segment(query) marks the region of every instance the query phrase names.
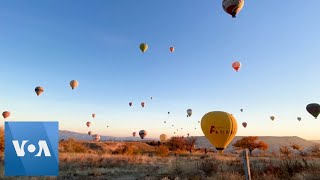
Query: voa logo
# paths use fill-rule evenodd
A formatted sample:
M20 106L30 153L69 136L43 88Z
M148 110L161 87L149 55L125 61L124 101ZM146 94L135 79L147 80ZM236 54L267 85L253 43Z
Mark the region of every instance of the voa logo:
M58 176L59 163L58 158L58 137L59 132L58 127L58 122L5 122L5 167L5 176Z
M13 140L12 142L16 152L17 156L21 157L25 156L25 153L24 148L28 140L23 140L20 146L18 140ZM42 152L44 152L44 155L48 157L49 156L51 156L48 146L45 140L40 140L38 143L39 150L37 154L34 156L41 156ZM36 150L36 146L32 144L28 145L27 149L30 153L34 153Z

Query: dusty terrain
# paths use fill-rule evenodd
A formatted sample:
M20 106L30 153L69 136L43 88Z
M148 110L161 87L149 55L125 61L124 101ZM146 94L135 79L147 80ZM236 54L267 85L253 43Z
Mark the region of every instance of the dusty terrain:
M40 177L40 179L228 179L226 180L239 179L244 179L244 172L240 154L233 154L229 153L221 155L213 152L206 154L201 150L195 150L191 153L184 151L167 152L159 147L150 145L140 142L106 142L76 141L61 141L59 146L60 174L58 178L54 177ZM265 180L272 179L320 179L320 156L310 154L306 156L293 155L287 157L263 153L250 158L252 178ZM3 156L1 153L0 172L0 179L4 179ZM19 178L13 177L8 179L39 179L34 177L26 178Z

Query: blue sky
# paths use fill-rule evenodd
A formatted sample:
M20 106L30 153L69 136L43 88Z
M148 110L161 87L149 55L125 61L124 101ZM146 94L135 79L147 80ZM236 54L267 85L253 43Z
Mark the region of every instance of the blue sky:
M198 122L207 111L222 110L235 114L239 124L238 135L299 136L308 139L320 139L320 120L316 120L306 112L305 107L308 103L319 102L320 97L317 79L320 75L319 69L320 27L317 14L320 1L314 0L307 3L300 1L271 1L264 3L253 1L246 1L243 9L235 20L223 11L220 1L213 0L193 1L189 0L137 1L124 0L96 1L34 1L3 1L0 10L0 60L1 64L0 77L0 111L9 110L12 114L10 120L58 120L62 129L87 133L86 121L94 122L90 130L100 134L114 136L130 136L132 131L147 130L149 137L158 137L161 132L173 135L174 129L181 128L177 133L181 135L189 132L193 135L203 135ZM236 60L242 61L242 69L237 74L231 67L231 63ZM34 88L39 85L45 88L45 93L38 98L34 92ZM68 84L71 79L79 80L79 87L73 92ZM141 42L146 42L150 46L146 53L142 54L138 47ZM192 108L194 113L190 119L185 118L187 108ZM143 110L139 105L141 101L146 101L146 106ZM245 130L240 124L244 121L248 122L248 126ZM174 53L169 52L170 45L176 48ZM277 118L273 123L269 118L270 114ZM301 122L296 121L297 115L303 118ZM91 113L96 113L96 119L92 120ZM134 103L134 107L127 106L130 101ZM241 108L245 109L243 113L239 113Z

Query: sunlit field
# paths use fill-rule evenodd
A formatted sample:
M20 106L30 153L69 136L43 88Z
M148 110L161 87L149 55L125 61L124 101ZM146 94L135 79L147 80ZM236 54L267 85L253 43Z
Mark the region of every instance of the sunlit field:
M192 149L191 153L184 148L186 144L172 143L171 140L158 146L156 142L104 142L78 141L72 139L59 142L59 154L60 166L59 179L140 179L232 179L245 179L244 170L241 155L236 151L230 153L220 154L213 151L208 151L206 155L204 149ZM296 153L292 150L288 149L290 153L283 151L270 153L266 152L256 153L250 157L251 173L253 179L320 179L320 146L316 146L309 149L302 154ZM0 174L0 178L4 178L3 175L3 153L1 153ZM21 177L6 177L6 179L25 179ZM56 177L48 178L43 179L56 179Z

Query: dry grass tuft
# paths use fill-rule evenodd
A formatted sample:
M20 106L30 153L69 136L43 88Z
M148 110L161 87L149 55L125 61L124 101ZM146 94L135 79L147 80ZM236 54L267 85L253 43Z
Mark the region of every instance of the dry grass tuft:
M0 127L0 153L4 151L4 131L3 127Z

